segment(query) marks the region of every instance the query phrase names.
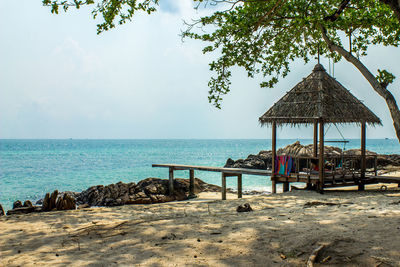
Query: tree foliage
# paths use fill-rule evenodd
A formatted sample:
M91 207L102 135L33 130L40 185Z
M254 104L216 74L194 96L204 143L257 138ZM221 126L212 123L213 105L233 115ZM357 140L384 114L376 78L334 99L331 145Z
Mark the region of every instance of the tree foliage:
M115 23L121 25L131 20L135 13L142 11L149 14L153 13L158 5L159 0L145 0L141 1L133 0L84 0L86 1L78 0L74 0L70 1L66 0L42 0L43 5L51 7L51 12L58 15L60 7L66 12L72 7L78 9L82 6L94 5L95 6L92 11L92 15L95 20L100 14L103 18L103 22L97 25L98 34L113 28L115 27Z
M226 11L216 12L210 16L202 18L189 25L183 36L211 43L202 50L206 53L217 51L221 56L209 65L216 74L209 82L210 90L210 100L218 107L223 95L229 92L231 67L238 66L245 69L249 77L253 77L257 74L261 74L268 79L262 83L261 87L273 87L281 77L288 75L290 62L300 58L306 62L315 57L319 50L320 54L332 58L337 62L343 58L341 54L331 52L323 37L321 27L325 29L330 39L340 46L349 46L349 50L358 58L367 55L368 46L379 44L387 46L398 46L400 42L400 32L399 21L394 17L391 9L386 5L376 1L370 0L349 1L348 5L339 15L335 15L343 1L337 0L318 1L301 0L289 1L273 0L269 1L239 1L233 9ZM391 76L379 74L381 78L386 78ZM393 82L392 78L384 82ZM390 74L387 70L382 73Z

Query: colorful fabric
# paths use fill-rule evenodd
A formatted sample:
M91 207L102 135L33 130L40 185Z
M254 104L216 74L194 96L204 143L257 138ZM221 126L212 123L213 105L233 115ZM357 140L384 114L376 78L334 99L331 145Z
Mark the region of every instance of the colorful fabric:
M293 158L289 156L276 156L275 161L275 175L278 174L282 176L284 176L289 177L291 172L295 167Z

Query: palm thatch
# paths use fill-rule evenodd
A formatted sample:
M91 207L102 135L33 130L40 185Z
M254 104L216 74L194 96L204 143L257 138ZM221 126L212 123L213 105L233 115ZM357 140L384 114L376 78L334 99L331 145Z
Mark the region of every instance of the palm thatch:
M262 125L274 122L278 124L311 124L318 120L323 120L324 123L360 123L364 122L374 126L376 124L381 125L380 119L370 110L337 81L327 73L322 65L317 64L310 75L299 83L277 102L263 115L258 119Z

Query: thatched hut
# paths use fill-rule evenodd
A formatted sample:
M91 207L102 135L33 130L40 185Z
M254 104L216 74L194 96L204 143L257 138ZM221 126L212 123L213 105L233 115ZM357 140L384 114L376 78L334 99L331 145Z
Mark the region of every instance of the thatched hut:
M354 123L361 125L361 168L359 177L352 177L356 184L358 184L361 191L364 187L365 170L366 124L373 125L381 125L380 119L360 101L354 96L334 78L327 73L322 65L317 64L310 75L298 84L288 92L265 113L259 119L261 125L272 125L272 142L273 160L275 162L276 150L276 126L283 125L314 124L314 158L319 160L319 166L318 175L309 175L305 178L308 184L312 183L316 185L319 191L322 192L325 184L324 149L324 125L331 123L345 124ZM289 182L295 182L304 181L298 173L292 177L280 177L276 175L274 169L275 165L273 161L272 168L273 167L271 179L273 187L273 192L276 192L276 183L281 181L284 185L284 191L288 190L289 186ZM319 152L317 147L318 142L318 125L319 127Z

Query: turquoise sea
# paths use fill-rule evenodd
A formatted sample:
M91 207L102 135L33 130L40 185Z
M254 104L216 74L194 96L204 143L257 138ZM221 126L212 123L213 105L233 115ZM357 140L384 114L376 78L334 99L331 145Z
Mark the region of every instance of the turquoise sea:
M223 166L229 157L234 159L245 158L249 154L256 154L261 150L271 150L271 140L262 139L226 140L164 140L71 140L8 140L2 139L0 143L0 202L5 209L10 209L13 202L18 199L23 201L27 199L36 200L42 198L45 193L57 189L61 191L81 191L93 185L115 183L119 181L128 182L137 182L148 177L168 178L168 170L163 168L152 168L150 164L159 163L170 163L213 166ZM391 139L369 139L367 143L367 149L375 152L388 154L400 153L400 146L397 140ZM243 176L244 190L270 190L270 181L264 177L252 176ZM220 173L204 172L195 172L196 176L209 183L220 185L221 181ZM281 147L298 141L294 139L279 139L277 146ZM360 140L354 139L346 145L346 149L360 147ZM188 173L184 171L176 172L176 177L188 178ZM228 187L236 187L236 179L227 179ZM313 140L299 140L303 144L309 144Z

